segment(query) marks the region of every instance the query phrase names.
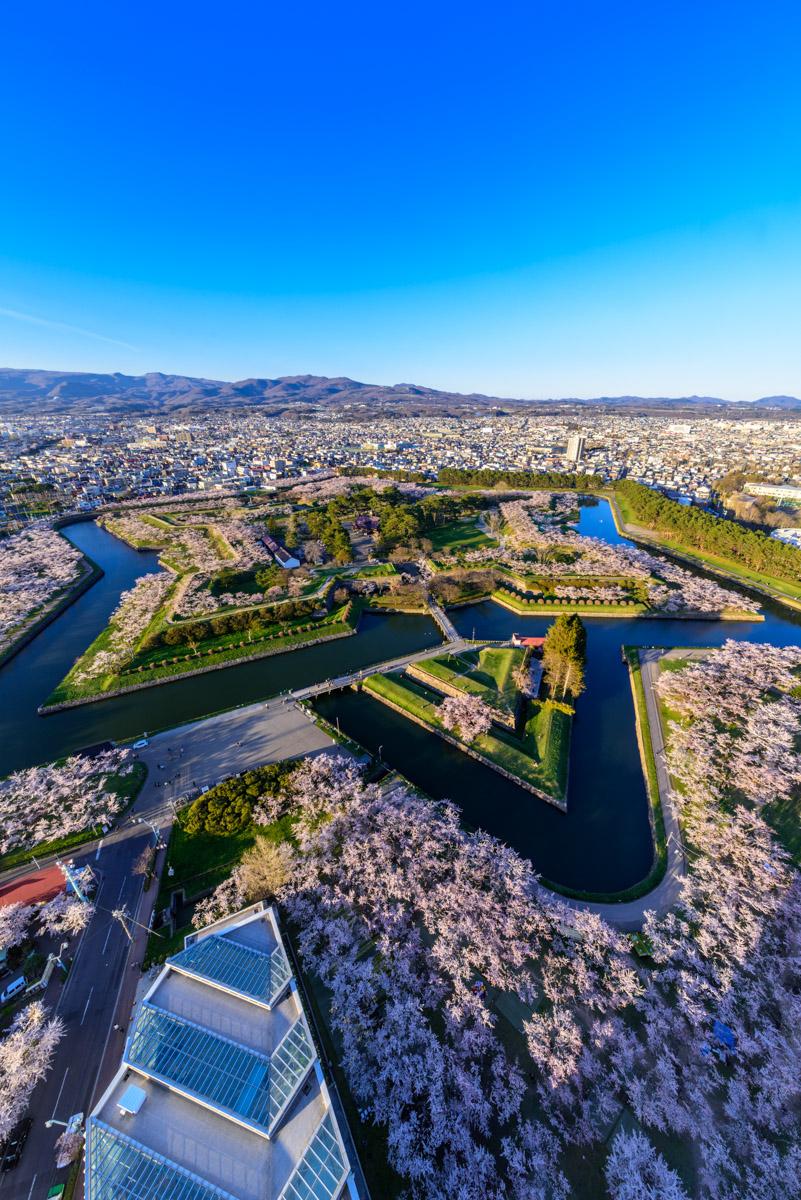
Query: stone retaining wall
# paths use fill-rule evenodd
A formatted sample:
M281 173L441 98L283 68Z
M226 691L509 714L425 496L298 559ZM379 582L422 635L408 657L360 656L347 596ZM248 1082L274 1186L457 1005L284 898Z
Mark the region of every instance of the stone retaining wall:
M567 812L567 802L540 790L463 743L444 730L432 725L383 696L367 688L367 694L429 732L437 735L457 749L471 757L483 765L495 771L513 783L563 812Z

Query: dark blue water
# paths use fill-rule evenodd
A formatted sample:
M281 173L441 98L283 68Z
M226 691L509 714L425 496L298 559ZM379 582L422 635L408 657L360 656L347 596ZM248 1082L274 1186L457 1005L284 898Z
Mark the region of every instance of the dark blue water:
M381 749L383 758L434 798L451 798L461 806L468 824L488 830L529 858L544 877L570 888L601 892L624 890L644 878L652 866L653 850L646 795L635 731L633 699L621 652L622 645L694 646L718 645L729 638L769 642L776 645L801 644L801 614L764 601L764 623L592 618L585 620L588 636L587 689L577 702L571 748L568 810L566 814L540 801L369 697L349 692L320 701L321 711L330 719L339 717L341 728L371 750ZM521 617L489 601L449 613L459 632L471 638L506 639L514 632L542 636L552 620L547 617ZM581 509L579 531L617 543L624 541L616 531L607 502Z
M105 570L107 574L17 656L0 669L0 774L56 758L75 749L109 739L123 739L202 717L210 713L263 699L289 688L296 688L436 644L442 637L432 621L420 615L365 615L355 636L162 685L44 717L36 715L39 706L108 621L122 591L130 587L138 576L158 569L156 554L138 552L92 523L80 523L67 528L69 538Z
M621 536L616 527L609 504L606 500L599 500L595 503L583 503L579 510L579 520L574 526L581 535L599 538L612 545L623 544L631 544L629 540Z

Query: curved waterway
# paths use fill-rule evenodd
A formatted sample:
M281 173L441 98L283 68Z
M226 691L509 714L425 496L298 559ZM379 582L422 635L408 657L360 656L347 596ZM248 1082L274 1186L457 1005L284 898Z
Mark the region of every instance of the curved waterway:
M92 522L70 525L62 531L104 570L104 576L0 671L0 774L57 758L73 750L109 739L124 739L196 719L214 712L264 699L289 688L297 688L436 644L442 636L428 617L395 614L363 616L358 635L165 684L43 717L36 710L78 657L105 626L123 591L132 586L137 577L158 569L156 554L137 552Z
M587 688L577 703L572 736L567 814L547 805L366 695L349 692L317 699L317 708L330 720L339 719L340 728L384 759L432 797L452 799L461 807L467 824L487 830L529 858L545 878L569 888L595 892L620 891L640 882L650 871L653 853L646 794L635 731L633 699L620 648L625 644L666 646L717 646L728 638L768 642L778 645L801 643L801 615L763 600L764 622L737 622L592 618L585 621L588 637ZM519 616L489 601L449 613L459 632L468 637L503 639L515 632L534 636L544 634L553 618ZM578 530L616 544L627 541L617 532L607 502L581 508Z
M588 618L587 690L578 702L571 751L568 813L561 813L365 695L349 692L319 700L320 710L349 733L436 798L450 797L461 806L468 824L488 830L531 859L543 876L564 886L593 891L619 891L643 879L651 866L652 850L645 792L634 727L634 713L627 672L621 662L621 645L717 645L728 637L784 644L801 643L801 615L764 600L762 623ZM435 644L440 634L426 617L365 615L357 636L163 685L45 717L36 714L39 705L108 620L120 596L141 574L158 569L155 555L135 551L89 521L69 526L66 535L104 569L106 575L0 671L0 774L47 760L108 738L122 739L250 702ZM506 638L513 632L543 634L552 618L521 617L487 601L452 613L455 626L467 636ZM617 533L606 501L580 509L579 531L617 543L627 540Z

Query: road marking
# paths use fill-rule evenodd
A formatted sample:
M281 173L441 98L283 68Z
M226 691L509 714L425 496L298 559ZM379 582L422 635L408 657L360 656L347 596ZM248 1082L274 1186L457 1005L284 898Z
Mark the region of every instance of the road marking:
M54 1107L53 1113L51 1119L55 1119L61 1097L68 1073L70 1068L68 1066L65 1070L61 1085Z
M32 1180L28 1195L28 1200L31 1200L31 1198L36 1180L37 1174L35 1173Z
M82 1026L86 1017L89 1004L93 991L93 985L88 996L80 1023Z
M95 860L99 859L100 854L103 846L104 839L102 837L97 848L95 856Z
M121 897L127 881L126 879L123 879L117 899L118 904Z
M101 954L105 954L106 949L111 933L115 926L113 921L114 920L110 921L103 947L101 953Z

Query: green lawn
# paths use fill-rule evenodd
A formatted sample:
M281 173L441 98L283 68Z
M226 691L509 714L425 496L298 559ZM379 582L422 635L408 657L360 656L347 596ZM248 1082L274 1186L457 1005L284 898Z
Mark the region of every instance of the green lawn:
M394 564L389 562L378 562L376 563L369 563L358 570L350 573L350 577L357 579L383 577L393 576L397 574Z
M559 800L564 798L567 784L571 717L562 707L546 702L529 702L529 714L522 737L518 737L510 731L494 727L487 733L480 736L469 748L490 763L501 767L521 780ZM363 687L370 693L393 704L437 731L444 731L438 712L440 697L412 679L400 674L377 674L366 678Z
M179 816L172 829L167 854L156 903L156 910L161 912L169 903L170 894L178 888L184 888L187 901L209 891L227 879L246 851L261 837L278 842L291 838L291 822L287 817L267 827L252 825L236 834L187 833L185 825L189 810L187 807ZM192 930L190 925L175 931L172 937L161 937L154 933L149 937L144 966L161 961L182 949L184 936ZM168 867L173 867L173 877L168 874Z
M45 707L76 699L88 700L113 690L162 680L184 672L215 666L272 651L289 651L321 638L334 637L353 632L358 618L358 607L345 605L315 622L308 618L298 618L282 623L272 622L251 633L238 632L198 643L195 653L189 646L158 647L137 654L119 674L114 673L77 683L74 677L84 669L84 663L107 644L109 634L108 627L104 630L46 700Z
M444 551L456 551L497 546L498 542L478 528L475 521L461 521L428 530L425 536L431 541L433 552Z
M433 686L439 681L481 698L492 707L513 715L515 710L518 696L518 688L514 681L514 672L523 662L526 653L522 648L504 647L500 648L487 648L455 656L450 654L424 660L417 665L417 670L431 677Z

